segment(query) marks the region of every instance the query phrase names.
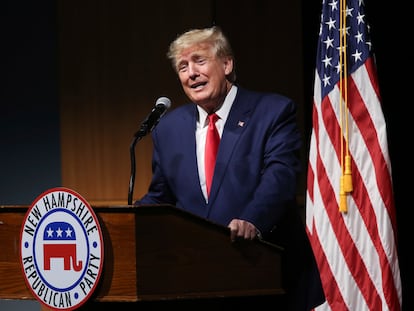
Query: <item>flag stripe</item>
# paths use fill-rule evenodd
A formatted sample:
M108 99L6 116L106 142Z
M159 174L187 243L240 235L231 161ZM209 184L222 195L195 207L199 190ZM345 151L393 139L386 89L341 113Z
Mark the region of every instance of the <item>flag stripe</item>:
M350 0L344 5L337 2L323 2L320 33L315 74L312 126L309 154L306 199L306 227L318 265L327 301L315 310L400 310L402 302L401 285L396 244L396 220L392 184L391 166L388 151L385 120L383 115L373 55L362 1ZM351 160L352 191L346 194L341 194L341 177L344 172L344 155L349 155ZM339 7L346 9L346 32L341 32L339 26ZM341 80L340 70L344 65L340 63L340 51L348 64L347 77ZM340 33L346 34L346 51L339 49ZM339 210L339 201L346 196L347 212L342 214Z
M331 134L331 145L335 148L335 153L330 150L325 154L326 158L318 160L317 165L317 170L320 174L319 175L318 183L321 189L321 195L327 214L324 218L327 216L331 224L335 229L332 234L336 235L337 245L344 257L344 263L337 267L338 273L347 274L351 274L355 282L354 286L357 286L362 289L367 289L359 293L364 296L367 301L372 300L370 310L378 306L379 298L376 290L369 278L358 278L357 276L363 274L367 274L367 270L359 253L352 239L342 216L339 212L338 199L334 196L339 193L339 183L335 184L334 182L328 180L330 172L326 173L324 164L331 160L333 154L337 154L337 163L330 162L330 167L336 166L337 178L334 180L339 180L339 176L341 171L339 158L340 148L340 144L334 142L338 140L340 129L339 124L335 120L340 118L332 117L340 112L333 112L333 106L329 100L331 96L327 96L322 102L322 117L326 130L324 134ZM349 270L343 271L345 264ZM359 294L355 291L352 296ZM337 133L333 136L332 133Z
M357 206L361 206L361 214L365 211L370 211L363 220L369 229L370 238L375 242L375 247L380 257L380 266L383 272L383 286L385 298L391 307L393 301L398 301L398 296L394 279L386 276L392 276L393 272L390 263L393 257L397 256L396 244L396 237L391 234L396 231L396 221L394 212L395 208L392 193L391 171L387 164L382 146L387 146L386 137L381 138L375 129L385 124L382 114L376 120L378 125L374 125L375 119L368 118L371 114L365 109L371 105L362 104L376 99L372 94L367 94L359 105L354 105L350 108L350 112L354 117L365 116L366 120L361 120L356 123L360 124L360 133L369 148L366 150L370 153L372 162L373 167L370 171L375 171L376 181L372 186L377 187L377 191L366 193L359 197L360 200ZM382 204L378 204L378 211L371 211L375 207L370 204L369 209L363 203L369 203L363 199L371 193L379 196L371 199L370 202L382 202ZM384 240L381 232L386 232L390 226L394 229L390 232L392 244L388 244L388 238L386 235ZM350 78L350 93L357 95L357 85L353 84ZM363 77L364 66L360 67L361 73L357 72L352 76ZM388 257L383 246L383 242L390 251ZM361 176L355 176L360 180L355 183L362 184ZM371 58L366 61L366 64L371 64L372 60ZM374 89L362 87L359 89L368 90ZM359 111L353 108L362 108L365 110ZM369 70L374 70L374 66L369 66ZM368 81L368 76L360 80ZM354 191L353 198L358 195ZM381 229L381 223L386 225ZM374 105L380 105L379 101ZM358 163L353 163L354 167ZM379 218L378 223L375 219ZM358 102L356 99L352 102Z

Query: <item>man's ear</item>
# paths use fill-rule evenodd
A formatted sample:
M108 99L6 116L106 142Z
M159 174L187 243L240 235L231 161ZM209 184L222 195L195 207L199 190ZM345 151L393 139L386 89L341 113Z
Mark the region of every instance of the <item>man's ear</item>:
M223 62L225 73L226 76L230 74L233 70L233 65L234 67L233 60L232 58L225 58Z

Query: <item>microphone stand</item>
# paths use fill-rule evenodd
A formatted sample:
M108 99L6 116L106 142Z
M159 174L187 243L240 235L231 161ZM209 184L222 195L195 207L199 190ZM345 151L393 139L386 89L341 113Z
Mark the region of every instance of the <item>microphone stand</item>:
M128 196L128 205L132 205L133 203L133 194L135 181L136 169L136 164L135 149L136 143L142 139L147 133L147 126L143 124L138 132L135 134L133 139L130 145L130 159L131 165L130 178Z
M155 106L151 112L141 124L140 128L135 134L132 142L130 146L131 169L129 186L128 197L128 205L133 205L133 194L135 179L136 170L135 151L135 146L137 142L152 131L159 121L162 116L171 105L171 101L166 97L160 97L157 101Z

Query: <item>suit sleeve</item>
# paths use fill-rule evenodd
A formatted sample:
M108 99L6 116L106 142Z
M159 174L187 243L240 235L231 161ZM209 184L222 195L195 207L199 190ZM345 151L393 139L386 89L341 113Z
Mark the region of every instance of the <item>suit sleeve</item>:
M270 232L282 224L284 218L292 208L296 208L296 200L298 176L300 172L300 161L299 157L301 144L301 136L297 126L296 113L296 106L294 102L288 99L274 99L279 101L278 106L281 108L275 112L273 118L268 122L265 137L263 141L263 157L262 168L258 178L257 186L253 194L252 199L244 208L241 218L252 222L262 233L266 233ZM272 114L267 111L257 111L261 114Z

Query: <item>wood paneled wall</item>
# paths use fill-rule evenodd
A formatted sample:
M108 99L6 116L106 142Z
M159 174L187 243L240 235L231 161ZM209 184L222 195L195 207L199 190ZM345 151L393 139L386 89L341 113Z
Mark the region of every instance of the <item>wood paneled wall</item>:
M153 107L158 96L168 96L172 101L171 109L188 101L166 56L168 45L178 34L190 28L209 26L214 23L222 27L229 38L235 51L238 82L245 87L258 90L280 92L293 98L299 105L299 118L303 121L303 91L301 19L300 1L287 2L279 1L198 1L196 6L193 1L148 1L144 2L132 0L113 1L107 0L90 0L86 1L58 1L59 54L59 88L61 128L62 184L78 192L91 202L112 202L127 203L130 172L130 143L141 122ZM151 165L152 147L151 137L147 136L136 144L136 172L134 200L146 192L151 177Z

